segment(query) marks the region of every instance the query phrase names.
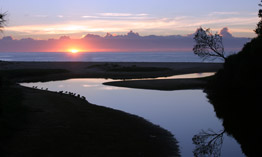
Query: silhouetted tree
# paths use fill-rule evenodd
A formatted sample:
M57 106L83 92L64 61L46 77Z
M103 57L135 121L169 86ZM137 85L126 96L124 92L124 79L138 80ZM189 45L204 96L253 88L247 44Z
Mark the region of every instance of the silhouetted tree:
M5 18L7 14L5 13L0 13L0 30L1 32L3 27L4 27L6 20Z
M260 9L258 15L260 19L261 17L261 20L258 22L257 27L255 31L258 36L262 36L262 13L262 9ZM262 3L260 4L258 5L261 7L262 7ZM260 1L262 2L262 0Z
M2 29L4 26L6 20L5 19L6 13L0 13L0 31L2 31ZM2 76L0 76L0 92L2 89ZM1 97L2 93L0 96L0 115L2 111L1 107L2 107Z
M224 59L224 60L226 59L225 55L224 48L222 40L222 36L217 33L213 34L212 34L210 29L208 29L204 30L201 26L197 31L194 38L196 44L193 49L194 53L200 57L204 59L206 59L212 57L212 59L214 59L218 57Z
M223 136L225 132L226 131L223 131L219 133L217 133L210 129L207 130L209 131L206 131L202 130L199 134L195 135L192 139L194 145L195 144L196 146L193 152L194 154L194 156L207 156L220 157L221 153L221 150L223 142Z

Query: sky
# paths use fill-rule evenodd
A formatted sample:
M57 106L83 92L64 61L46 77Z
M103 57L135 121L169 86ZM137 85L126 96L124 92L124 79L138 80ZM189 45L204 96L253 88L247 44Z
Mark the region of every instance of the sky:
M0 0L0 11L8 13L7 19L8 19L4 33L0 36L11 36L16 39L29 38L33 38L37 40L44 40L52 38L58 39L62 36L69 36L74 39L78 39L83 37L87 34L94 34L104 36L107 32L118 35L125 34L131 30L138 32L141 36L154 35L162 36L173 35L186 35L191 34L199 27L210 28L216 32L227 26L234 37L255 37L254 29L259 20L257 16L259 8L258 4L261 0L169 0Z

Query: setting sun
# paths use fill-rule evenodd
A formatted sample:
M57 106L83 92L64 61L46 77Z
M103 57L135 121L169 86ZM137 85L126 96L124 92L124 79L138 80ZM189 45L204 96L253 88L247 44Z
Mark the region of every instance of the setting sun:
M69 51L72 53L78 53L80 51L76 49L70 49Z

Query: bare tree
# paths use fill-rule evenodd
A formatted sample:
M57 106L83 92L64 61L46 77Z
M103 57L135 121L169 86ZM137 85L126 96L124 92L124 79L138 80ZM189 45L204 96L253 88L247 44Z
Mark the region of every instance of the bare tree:
M224 130L219 133L217 133L210 129L207 131L202 130L199 134L193 136L195 137L192 138L193 144L197 145L196 146L194 152L193 150L194 156L210 156L217 157L221 156L221 150L223 142L223 136L225 132L225 130Z
M212 34L210 29L208 29L204 30L201 26L197 31L194 38L196 44L193 49L194 53L205 60L211 57L211 59L219 58L226 59L225 55L224 48L222 40L222 36L217 33L213 34L215 35Z
M4 13L0 13L0 30L1 32L4 27L6 20L5 18L7 14L6 12Z

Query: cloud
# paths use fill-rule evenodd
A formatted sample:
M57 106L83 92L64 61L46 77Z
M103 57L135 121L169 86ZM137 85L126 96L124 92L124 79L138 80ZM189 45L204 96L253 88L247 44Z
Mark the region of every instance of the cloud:
M98 13L98 15L108 17L142 17L147 16L150 14L142 13L138 14L126 13L111 13L107 12L109 13Z
M103 16L116 17L126 17L131 16L134 14L128 13L98 13L98 15Z
M229 28L228 27L224 27L220 32L219 34L223 36L225 38L232 38L233 37L231 33L229 32Z
M33 17L42 18L47 18L49 16L47 15L33 15Z
M139 14L134 14L137 16L149 16L149 14L143 13Z
M239 15L242 13L236 12L212 12L208 14L208 16L212 16L225 15Z
M49 24L10 26L5 29L5 34L15 35L19 35L21 36L25 34L33 36L40 36L68 34L69 35L75 34L79 34L83 35L84 32L97 33L102 34L108 32L121 33L129 31L130 29L138 31L142 34L147 35L149 31L150 34L163 35L169 35L176 34L185 35L190 33L200 26L217 30L226 25L230 27L233 34L236 35L233 33L241 34L241 30L250 37L256 36L253 30L258 20L257 16L253 16L248 14L246 16L238 15L240 13L234 12L213 12L209 14L223 15L227 15L231 14L233 16L226 16L218 17L214 18L207 15L198 17L190 16L161 17L153 17L151 15L144 13L137 14L125 13L109 13L98 13L94 16L95 15L85 15L81 16L80 20L70 21L65 18L63 21L59 21L59 23L55 23ZM237 13L237 16L233 15Z
M58 39L61 40L70 40L71 39L70 36L62 36Z
M13 39L14 38L10 36L6 36L2 38L2 40L7 41L12 41Z
M64 16L62 15L57 15L58 18L64 18Z
M35 40L31 38L16 40L11 37L5 37L0 40L0 52L66 52L70 49L74 48L85 52L192 52L192 48L194 45L194 41L192 36L182 36L178 35L164 36L148 35L150 36L140 36L137 32L129 31L128 33L121 35L116 35L108 34L104 37L93 34L88 34L83 38L77 39L73 39L68 36L63 36L58 39L46 40ZM236 38L232 36L228 38L231 35L228 28L224 28L220 31L222 35L228 36L225 38L225 49L231 51L239 51L248 40L250 39L246 38Z
M85 15L81 16L81 18L100 18L98 16L94 16Z

